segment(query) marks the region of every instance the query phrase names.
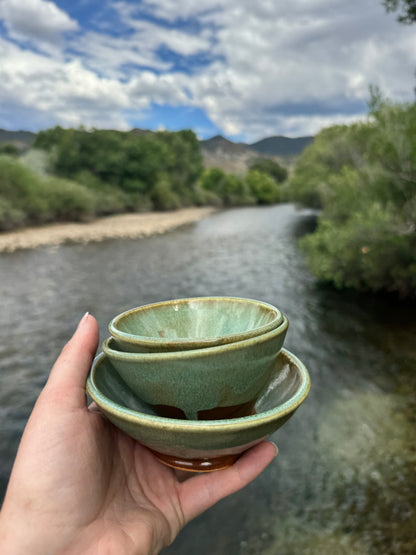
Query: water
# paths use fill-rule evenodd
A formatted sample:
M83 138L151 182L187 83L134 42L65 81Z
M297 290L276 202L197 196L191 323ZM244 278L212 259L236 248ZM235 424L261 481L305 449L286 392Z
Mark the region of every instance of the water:
M99 321L102 340L107 334L106 325L115 314L136 305L182 296L231 295L258 298L281 307L291 322L285 345L303 360L310 370L313 385L309 398L297 413L273 438L281 450L276 460L258 479L241 492L225 500L188 525L165 554L236 555L254 554L269 555L399 554L416 552L416 427L415 375L416 339L415 307L392 300L335 291L318 285L306 268L296 240L313 225L313 214L296 211L290 204L273 207L238 209L217 214L197 224L161 237L39 249L0 256L0 486L3 494L22 430L51 366L82 314L88 309Z

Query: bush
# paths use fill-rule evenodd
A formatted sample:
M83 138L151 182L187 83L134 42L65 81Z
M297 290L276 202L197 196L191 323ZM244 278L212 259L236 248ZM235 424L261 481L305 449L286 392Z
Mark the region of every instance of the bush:
M21 226L25 221L25 216L24 211L20 209L13 206L11 202L7 200L7 198L0 196L0 230L3 231L10 230Z
M300 160L291 183L292 199L314 206L321 206L322 210L316 231L301 242L312 270L319 279L332 282L338 287L350 287L360 290L396 292L403 297L416 297L416 104L398 105L383 101L375 104L367 122L346 127L337 126L321 132L313 144L306 149Z
M212 168L204 171L200 181L200 187L204 190L210 193L212 200L216 197L220 198L223 205L228 207L233 206L240 206L254 204L255 200L250 190L248 183L243 179L233 174L228 174L218 168Z
M181 202L179 196L172 190L172 186L167 179L161 179L154 185L151 195L151 199L155 210L173 210L181 207Z
M0 226L4 229L10 229L17 226L49 222L59 220L77 220L92 216L95 212L96 206L95 195L85 187L77 183L54 177L47 177L41 178L15 159L2 156L0 160Z
M4 154L5 155L17 157L19 154L19 150L14 144L10 143L0 143L0 155Z
M83 221L92 217L96 212L96 198L94 194L85 187L77 183L55 177L51 177L44 181L44 191L50 213L50 219L60 221L64 220L68 221Z
M279 164L273 160L268 158L259 158L252 163L249 168L249 171L258 171L269 176L277 183L282 183L288 178L288 173L286 169Z
M279 186L276 183L269 175L256 170L252 170L246 175L246 180L252 195L258 204L271 204L279 202L281 199L281 194Z

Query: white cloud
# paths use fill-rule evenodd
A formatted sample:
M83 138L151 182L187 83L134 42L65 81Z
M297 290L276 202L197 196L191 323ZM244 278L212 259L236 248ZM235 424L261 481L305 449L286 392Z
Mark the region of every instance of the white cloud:
M16 99L64 122L77 122L89 125L127 127L127 112L137 118L150 103L186 105L204 109L213 122L228 135L244 134L250 142L272 134L300 135L318 131L322 125L352 121L365 113L369 84L379 85L382 91L394 100L412 99L416 61L416 35L413 27L400 26L392 15L386 15L381 4L368 0L356 3L345 0L230 0L226 3L219 0L149 0L140 3L112 2L117 19L117 33L103 27L98 31L82 30L78 24L52 2L44 0L0 0L0 12L10 36L26 38L48 53L48 57L18 48L3 40L3 48L15 49L0 56L0 98ZM194 66L191 74L179 69L185 66L187 57L208 59L204 65ZM64 34L77 29L76 36Z
M52 114L57 124L66 125L80 125L104 127L129 128L129 125L122 116L123 111L134 105L137 109L148 104L130 98L125 86L115 80L101 78L86 69L76 60L67 63L63 63L32 52L22 51L18 47L0 39L0 57L2 61L0 68L0 104L7 105L21 106L22 111L30 108L37 116L37 120L49 121Z
M248 1L234 2L230 0L225 10L205 16L220 26L216 49L224 55L225 62L212 65L209 69L192 81L191 88L194 98L202 104L215 123L230 132L244 133L253 139L262 137L267 127L273 133L297 133L316 128L320 125L348 121L360 116L360 104L364 112L370 84L377 84L392 98L411 98L414 81L413 71L416 64L416 36L413 29L401 27L393 19L386 16L381 6L374 6L373 2L363 2L359 10L348 2L304 1L258 3L250 9ZM284 106L298 104L299 113L295 118L291 111L284 117ZM304 105L323 113L312 113L306 118L301 112ZM328 114L334 105L339 105L339 113ZM353 116L348 112L356 108Z
M186 19L199 16L222 8L225 3L220 0L200 0L197 2L194 0L143 0L141 7L143 11L150 13L158 18L164 19L171 22L180 19ZM117 8L123 11L124 15L128 18L132 17L137 12L137 8L121 1L113 3Z
M47 0L2 0L0 4L0 17L3 21L10 34L13 38L44 42L54 42L60 38L60 34L78 29L78 23L65 12L57 7L55 3Z

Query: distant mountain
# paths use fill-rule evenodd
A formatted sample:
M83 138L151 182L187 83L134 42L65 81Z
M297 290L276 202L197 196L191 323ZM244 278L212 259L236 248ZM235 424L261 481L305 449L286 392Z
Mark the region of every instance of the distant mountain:
M4 142L9 143L15 144L18 148L22 148L22 149L30 147L36 135L37 134L27 131L9 131L0 129L0 143Z
M220 135L217 135L209 139L200 141L201 148L206 151L213 153L219 151L226 152L234 154L243 154L251 151L249 146L242 143L235 143L227 139Z
M282 136L277 136L264 139L253 144L235 143L219 135L209 139L200 141L201 149L204 160L204 165L209 168L212 167L218 167L227 172L239 174L244 174L252 163L260 157L266 157L274 160L288 169L293 166L297 156L299 156L305 147L313 141L313 137L308 137L290 138Z
M283 136L275 136L263 139L253 144L249 145L250 148L262 154L268 154L280 156L288 156L299 155L304 149L307 146L313 141L314 137L310 136L307 136L295 138L291 138Z

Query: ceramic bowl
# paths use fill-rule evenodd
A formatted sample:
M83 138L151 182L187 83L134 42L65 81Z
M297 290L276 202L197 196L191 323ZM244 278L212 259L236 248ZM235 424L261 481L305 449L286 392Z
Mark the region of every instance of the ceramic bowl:
M284 341L289 321L284 317L283 323L275 329L267 333L245 340L214 347L184 351L156 353L131 353L118 350L114 338L108 338L103 344L104 351L121 377L137 396L154 407L155 411L164 416L197 420L237 417L250 414L260 393L269 380L276 359Z
M235 419L207 421L195 421L172 419L158 416L150 407L138 399L117 373L106 355L102 353L95 361L87 380L87 392L110 421L117 427L153 451L157 458L169 466L198 472L217 470L231 465L245 450L268 437L286 422L306 398L310 388L310 377L304 364L295 356L283 348L274 363L269 384L256 403L254 415Z
M269 332L283 322L283 316L280 310L265 302L248 299L229 297L201 297L199 298L188 298L155 303L129 310L115 317L109 324L110 334L117 340L120 349L130 352L149 352L178 351L211 347L243 340Z

